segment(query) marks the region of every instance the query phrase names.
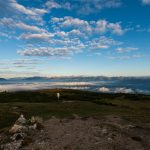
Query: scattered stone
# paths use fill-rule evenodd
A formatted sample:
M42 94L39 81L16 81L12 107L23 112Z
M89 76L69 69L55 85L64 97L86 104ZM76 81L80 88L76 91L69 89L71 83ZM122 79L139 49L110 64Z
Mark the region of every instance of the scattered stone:
M108 134L108 132L106 128L103 128L101 132L102 137L103 136Z
M11 137L12 141L19 141L17 140L26 139L24 138L28 135L24 133L17 133L15 134Z
M132 125L128 125L127 128L135 128L137 126Z
M20 125L14 124L13 126L9 131L9 133L14 134L18 132L26 132L27 131L27 127Z
M40 123L42 124L43 123L43 119L41 117L35 116L36 117L32 116L30 120L30 122L31 124Z
M5 150L18 150L26 143L30 143L28 142L33 140L27 140L25 139L29 139L28 136L29 135L33 133L38 129L40 129L41 125L43 127L41 123L42 122L42 118L38 117L32 117L28 122L26 119L23 115L20 115L20 116L15 123L11 128L9 131L9 133L11 134L7 135L7 139L9 139L9 140L0 146L0 149Z
M34 116L32 116L30 122L32 123L36 123L36 120Z
M15 124L20 125L24 125L28 122L27 121L24 117L25 116L21 114L19 118L18 119Z
M29 130L36 130L37 128L37 124L36 123L34 124L29 126Z
M112 138L109 137L108 140L110 143L112 140Z

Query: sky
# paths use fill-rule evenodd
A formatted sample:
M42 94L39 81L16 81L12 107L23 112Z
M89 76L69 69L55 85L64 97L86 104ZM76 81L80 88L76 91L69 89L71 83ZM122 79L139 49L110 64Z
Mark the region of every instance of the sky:
M98 76L102 75L107 76L150 76L150 0L31 0L0 0L0 77L8 78L13 77L40 76L76 76L80 75L89 76Z

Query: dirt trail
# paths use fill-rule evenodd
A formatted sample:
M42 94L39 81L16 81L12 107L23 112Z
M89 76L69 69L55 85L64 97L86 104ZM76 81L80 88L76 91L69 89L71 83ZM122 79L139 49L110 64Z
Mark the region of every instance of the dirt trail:
M44 130L40 131L33 137L33 142L27 147L22 149L25 150L149 150L150 144L150 130L142 128L143 127L137 126L136 126L118 117L110 116L104 119L100 120L92 118L80 118L76 117L75 119L58 119L54 117L44 123Z

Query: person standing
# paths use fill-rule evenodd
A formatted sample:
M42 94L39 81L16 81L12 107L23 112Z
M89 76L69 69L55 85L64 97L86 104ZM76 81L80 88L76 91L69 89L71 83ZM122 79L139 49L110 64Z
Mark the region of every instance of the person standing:
M58 101L60 98L60 93L58 91L57 96Z

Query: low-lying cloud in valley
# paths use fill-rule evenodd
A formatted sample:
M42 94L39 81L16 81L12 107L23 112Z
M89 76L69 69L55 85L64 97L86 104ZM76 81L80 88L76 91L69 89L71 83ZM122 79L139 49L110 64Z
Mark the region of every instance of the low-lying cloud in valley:
M21 78L3 79L1 77L0 86L0 91L15 91L30 90L47 89L56 88L75 89L86 90L99 92L104 93L139 93L150 94L150 88L148 82L149 84L150 79L148 78L130 78L122 77L124 78L114 77L54 77L50 78L38 77L33 77L29 78Z

